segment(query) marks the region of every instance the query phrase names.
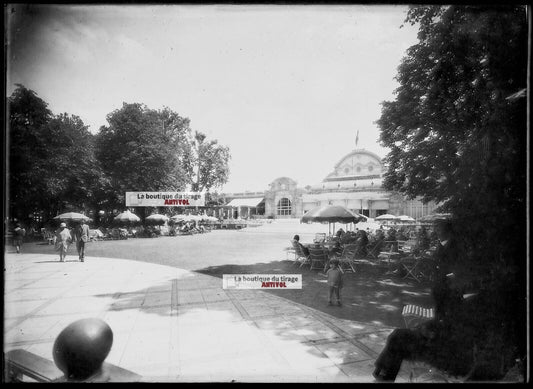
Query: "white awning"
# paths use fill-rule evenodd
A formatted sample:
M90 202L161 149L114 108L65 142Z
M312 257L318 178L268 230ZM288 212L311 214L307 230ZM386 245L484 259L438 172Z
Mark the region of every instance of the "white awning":
M227 206L238 207L242 206L249 207L256 207L262 202L264 198L237 198L239 199L234 199L230 201L227 205Z

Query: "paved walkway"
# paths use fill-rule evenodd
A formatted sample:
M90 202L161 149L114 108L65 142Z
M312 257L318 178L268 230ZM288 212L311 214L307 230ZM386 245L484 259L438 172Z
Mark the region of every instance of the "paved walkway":
M221 279L177 268L123 259L88 257L84 263L78 262L72 254L65 263L59 263L57 256L38 254L18 254L5 253L4 351L21 348L51 360L53 343L60 331L73 321L89 317L102 318L114 331L114 343L106 361L142 375L144 381L208 382L373 382L373 364L392 328L340 319L260 290L223 290ZM408 372L403 368L396 382L406 381Z

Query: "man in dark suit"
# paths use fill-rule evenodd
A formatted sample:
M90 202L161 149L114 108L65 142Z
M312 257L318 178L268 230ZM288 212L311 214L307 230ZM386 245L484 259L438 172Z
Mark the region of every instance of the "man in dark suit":
M375 363L376 368L373 374L377 381L394 381L404 359L425 361L454 375L463 376L471 373L474 366L474 354L475 346L485 341L487 323L491 321L491 312L478 309L489 305L490 294L478 292L465 300L466 293L473 280L458 241L454 236L451 221L439 221L435 227L439 237L439 244L435 254L436 276L432 291L435 303L435 318L413 329L396 329L389 336L385 347Z
M89 237L89 227L84 220L81 220L79 225L76 228L74 232L74 237L76 244L80 262L84 262L85 250L85 245L87 241L88 243Z

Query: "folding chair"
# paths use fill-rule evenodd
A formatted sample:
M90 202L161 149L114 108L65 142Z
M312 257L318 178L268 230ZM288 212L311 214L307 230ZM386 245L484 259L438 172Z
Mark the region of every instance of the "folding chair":
M367 246L367 257L374 259L378 259L379 254L384 244L384 239L380 239L371 245Z
M402 267L406 272L406 275L402 278L410 278L417 281L417 282L421 282L422 275L419 270L419 266L423 257L408 256L401 259L400 263Z
M323 269L325 272L328 262L328 256L327 251L323 248L316 248L310 247L309 250L310 253L309 258L311 267L309 268L314 269Z
M309 256L304 253L299 243L295 241L292 241L293 247L295 251L295 259L294 264L300 264L300 268L301 267L306 264L310 264L310 261Z
M378 260L385 262L390 271L393 262L396 262L397 259L399 259L400 255L395 249L397 249L397 241L386 241L383 243L388 243L390 244L389 249L388 251L380 251L378 256Z
M426 308L415 305L408 304L403 307L402 314L406 328L412 328L426 321L431 320L435 317L435 313L433 308Z
M344 274L344 271L351 271L355 274L355 269L353 265L353 261L357 252L357 245L352 244L345 246L342 253L340 257L336 257L339 261L339 268Z
M42 228L41 231L43 238L49 245L55 243L55 235L53 232L49 231L44 228Z
M472 349L472 366L469 372L463 376L453 377L443 372L424 362L416 361L404 361L409 372L409 382L436 382L463 383L468 381L478 365L478 359L479 351L478 346L475 342ZM402 314L406 328L410 329L435 318L435 310L432 308L425 308L420 306L408 304L403 307ZM435 377L439 380L434 381ZM403 365L401 370L404 370Z

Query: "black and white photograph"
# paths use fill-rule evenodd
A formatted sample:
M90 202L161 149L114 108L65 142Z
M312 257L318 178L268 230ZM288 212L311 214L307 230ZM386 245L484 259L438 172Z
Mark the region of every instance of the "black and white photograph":
M224 3L186 4L132 2L128 3L4 3L4 218L3 383L109 383L529 383L529 189L531 6L517 3L458 4L360 3Z

